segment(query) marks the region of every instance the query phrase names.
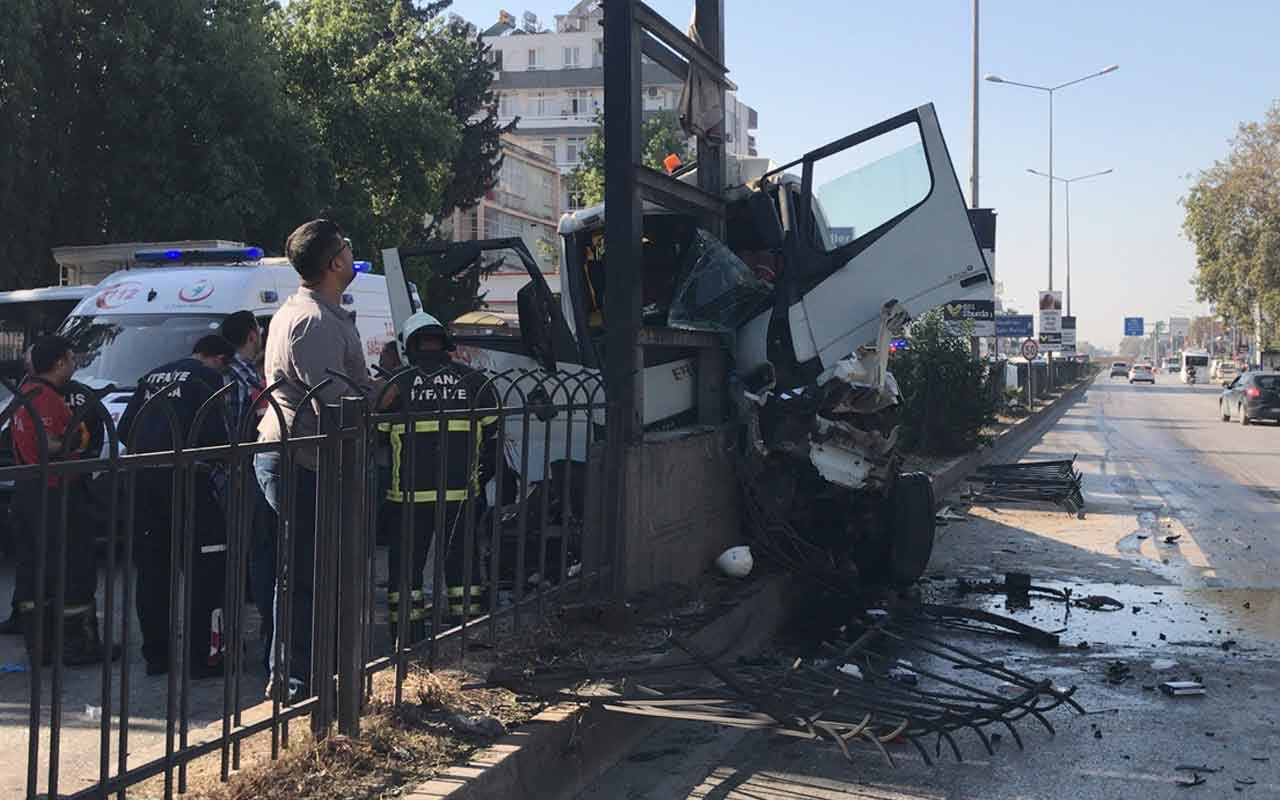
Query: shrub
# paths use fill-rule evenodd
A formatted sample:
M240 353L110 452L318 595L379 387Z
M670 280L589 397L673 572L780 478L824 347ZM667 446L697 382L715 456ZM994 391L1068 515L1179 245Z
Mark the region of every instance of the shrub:
M902 395L901 415L903 443L907 448L927 453L957 453L972 449L980 443L982 427L993 421L996 401L990 386L990 370L988 364L972 356L968 336L953 333L944 322L940 311L934 310L922 315L909 326L906 337L910 346L895 353L890 358L890 369L897 381Z

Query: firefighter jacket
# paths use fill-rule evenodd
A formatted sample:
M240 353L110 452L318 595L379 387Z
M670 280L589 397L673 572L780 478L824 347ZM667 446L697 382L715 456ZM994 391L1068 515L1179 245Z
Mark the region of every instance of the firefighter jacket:
M127 446L135 425L137 436L134 453L171 451L174 446L169 419L164 409L153 407L141 418L137 417L142 407L151 397L169 386L167 398L178 419L177 433L184 448L188 447L188 439L198 411L223 384L223 377L194 358L186 358L157 368L142 378L119 423L119 439ZM228 443L224 411L220 406L206 410L195 446L207 447Z
M418 370L406 373L395 381L401 391L389 412L408 412L414 416L408 423L392 421L380 423L378 429L388 434L391 454L391 480L386 499L399 503L462 502L476 497L492 475L498 455L499 423L497 396L485 374L462 364L446 360L435 363L420 362ZM412 429L412 463L410 457L408 429ZM441 448L445 461L441 471Z

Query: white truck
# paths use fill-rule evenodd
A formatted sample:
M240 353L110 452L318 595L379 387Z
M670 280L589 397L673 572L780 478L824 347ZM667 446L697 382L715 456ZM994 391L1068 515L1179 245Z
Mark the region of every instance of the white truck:
M971 221L932 105L925 105L823 146L780 168L761 158L728 162L724 242L699 231L693 218L647 206L644 217L643 280L645 325L720 332L731 345L739 417L750 433L749 485L759 486L783 518L821 511L840 531L859 570L896 583L912 582L925 570L933 540L932 488L927 476L902 473L890 414L899 396L887 366L890 341L909 317L956 300L993 300L994 277L988 260ZM452 275L473 268L487 252L513 251L530 276L521 293L519 326L507 336L460 337L460 353L474 365L498 371L516 368L600 371L607 358L603 333L608 317L603 288L608 272L603 206L567 214L560 224L562 293L555 299L534 259L519 238L457 243L442 249L439 270ZM676 425L696 409L691 355L676 348L649 348L644 365L644 422L648 427ZM397 319L412 310L401 275L399 247L382 251ZM553 425L553 437L564 436L566 425Z

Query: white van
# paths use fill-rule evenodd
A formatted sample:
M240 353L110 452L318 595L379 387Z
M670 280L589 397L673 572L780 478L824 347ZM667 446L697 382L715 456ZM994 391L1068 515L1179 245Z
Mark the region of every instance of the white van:
M1211 367L1209 354L1204 351L1183 351L1181 362L1181 379L1183 383L1191 384L1200 383L1209 383Z
M286 259L264 258L259 248L212 248L208 250L139 252L139 263L154 263L158 266L137 266L110 274L70 313L59 332L70 338L80 363L74 379L98 390L108 390L102 401L117 422L139 379L155 367L185 357L199 338L218 329L224 317L241 310L251 310L265 328L280 305L298 289L298 275ZM343 306L354 314L369 365L375 364L384 344L395 337L384 275L358 274L342 298ZM359 262L358 268L368 269L368 262Z

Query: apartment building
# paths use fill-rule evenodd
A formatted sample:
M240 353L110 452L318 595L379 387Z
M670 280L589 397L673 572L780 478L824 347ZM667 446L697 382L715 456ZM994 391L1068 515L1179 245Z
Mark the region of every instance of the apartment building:
M510 237L520 237L539 264L553 293L560 290L557 226L563 209L561 175L554 161L521 145L513 136L503 136L502 149L503 161L496 185L482 198L477 206L464 212L455 211L452 218L453 241ZM498 311L516 311L516 292L528 281L527 271L512 257L484 279L481 286L486 307Z
M555 16L555 30L543 29L537 18L527 12L519 23L512 14L502 10L497 23L485 31L484 40L492 49L499 119L506 124L519 117L515 134L524 146L553 160L565 176L579 165L585 141L595 128L597 116L603 108L603 13L597 0L582 0L565 14ZM683 85L673 74L646 59L642 69L643 107L646 113L677 109ZM754 132L758 126L758 113L729 93L726 98L726 152L736 155L756 155ZM564 209L576 208L576 202L566 191L561 199Z

